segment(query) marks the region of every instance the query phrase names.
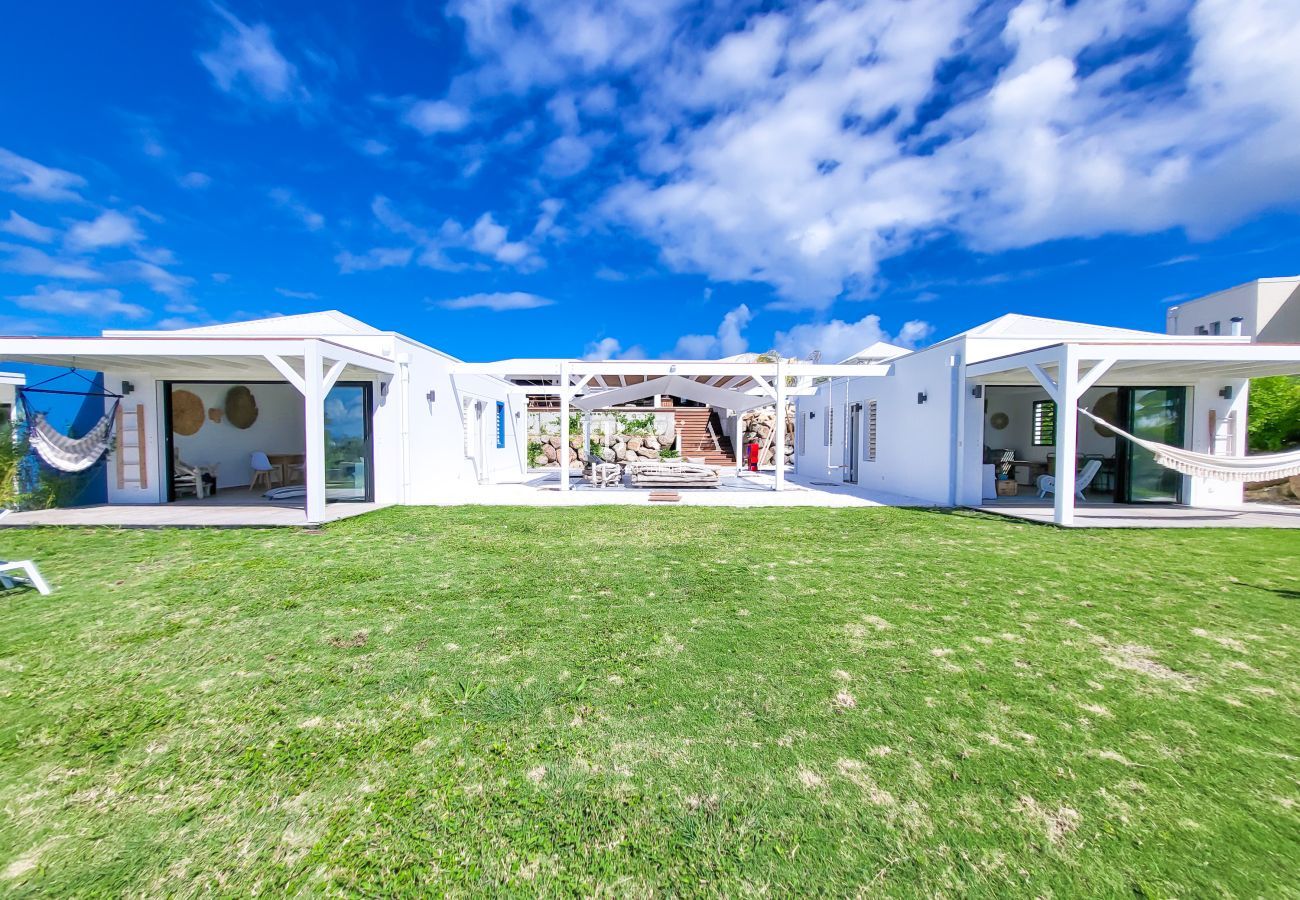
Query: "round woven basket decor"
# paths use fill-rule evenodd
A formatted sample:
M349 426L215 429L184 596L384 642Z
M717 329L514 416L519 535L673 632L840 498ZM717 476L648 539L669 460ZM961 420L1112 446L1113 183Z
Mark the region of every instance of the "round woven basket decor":
M1104 420L1113 424L1117 424L1118 418L1118 392L1112 391L1098 399L1092 410L1093 414ZM1094 422L1093 427L1097 434L1104 437L1115 437L1114 432L1099 423Z
M174 433L184 436L192 435L198 432L205 422L205 412L202 400L194 393L184 390L173 390L171 394L172 416L172 424Z
M257 420L259 412L256 402L251 392L247 387L240 385L231 388L226 395L225 406L225 413L227 421L236 428L247 429Z

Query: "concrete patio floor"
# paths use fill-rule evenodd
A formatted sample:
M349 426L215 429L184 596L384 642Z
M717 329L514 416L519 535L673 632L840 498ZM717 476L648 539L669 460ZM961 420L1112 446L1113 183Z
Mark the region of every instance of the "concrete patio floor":
M1238 507L1218 509L1196 508L1178 505L1136 505L1105 502L1086 502L1076 506L1074 528L1300 528L1300 506L1251 503ZM1054 510L1050 501L1033 498L1019 498L1014 500L988 501L983 505L971 508L981 512L1038 523L1053 524Z
M305 514L302 500L269 501L242 488L229 488L201 500L189 497L165 504L98 504L76 507L14 512L0 519L0 527L93 526L138 528L175 527L305 527ZM324 521L329 522L352 517L381 508L384 504L342 502L326 504Z
M554 506L625 505L745 507L823 507L936 506L931 502L907 496L865 490L853 485L832 483L827 479L787 474L785 490L778 492L772 490L774 476L769 472L724 474L717 488L676 488L681 499L674 502L650 502L650 489L631 487L626 483L610 488L595 488L574 471L568 492L559 490L559 472L535 472L523 482L505 484L473 485L442 495L434 501L435 505L499 505Z

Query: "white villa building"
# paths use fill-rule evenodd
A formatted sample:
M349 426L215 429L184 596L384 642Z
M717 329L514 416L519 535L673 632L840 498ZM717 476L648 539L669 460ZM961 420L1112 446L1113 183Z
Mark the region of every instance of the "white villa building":
M548 395L562 423L577 413L666 399L701 412L740 447L742 413L764 407L793 408L794 433L774 429L774 467L755 476L729 469L717 492L798 491L814 504L822 491L878 502L950 506L1035 505L1059 525L1075 523L1075 473L1095 458L1085 503L1227 509L1242 505L1241 483L1180 476L1082 416L1057 413L1081 406L1140 436L1205 452L1243 455L1248 378L1300 372L1300 345L1262 345L1243 335L1183 337L1010 314L917 351L880 343L837 365L776 361L515 359L469 364L401 334L379 330L336 311L171 331L106 331L99 337L0 337L0 362L68 367L104 373L105 410L115 414L116 433L105 468L108 504L87 522L125 522L134 508L183 506L192 524L316 524L376 506L464 502L500 484L540 491L591 490L577 465L540 473L529 466L528 399ZM248 489L262 456L278 469L280 492L269 497ZM178 489L186 476L215 481L216 494L181 497ZM1044 473L1056 478L1056 492L1040 500L1035 484ZM212 510L243 510L228 522ZM39 522L43 512L10 516ZM255 514L261 504L279 518ZM795 441L788 469L786 440Z

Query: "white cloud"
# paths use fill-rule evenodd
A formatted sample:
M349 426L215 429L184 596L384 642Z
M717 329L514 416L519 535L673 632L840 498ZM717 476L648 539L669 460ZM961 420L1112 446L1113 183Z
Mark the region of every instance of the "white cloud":
M0 230L37 243L48 243L52 241L57 233L56 229L36 223L22 216L15 211L11 211L7 220L0 222Z
M599 210L658 244L668 265L720 279L770 284L787 307L825 308L839 296L867 296L874 288L880 263L941 235L956 235L977 251L998 251L1063 238L1182 229L1195 238L1211 235L1262 211L1300 205L1300 53L1300 22L1292 0L1022 0L1010 6L967 0L875 0L789 3L778 13L738 14L717 7L686 17L677 3L636 0L456 0L450 11L464 21L468 48L481 65L462 81L482 92L551 90L550 115L563 134L545 146L540 171L553 176L592 169L578 115L610 107L610 84L620 84L622 136L637 153L640 170L621 175Z
M391 149L388 145L383 142L376 139L370 138L361 142L358 149L365 155L375 157L383 156L389 153Z
M646 354L642 346L636 345L624 349L618 339L611 337L604 338L587 344L584 351L583 359L591 361L622 360L638 360L646 358Z
M787 331L778 331L774 338L774 348L785 357L806 359L815 351L819 351L822 363L838 363L877 341L882 341L908 347L914 346L934 332L932 326L920 320L914 320L904 323L897 336L892 336L881 327L880 316L870 313L852 324L838 319L823 323L807 323L798 325Z
M297 69L277 49L270 29L263 22L249 27L222 6L213 4L213 9L226 24L216 47L199 55L199 59L222 91L278 104L307 98L307 93L300 83Z
M143 236L133 219L115 210L107 210L93 220L74 223L68 230L65 239L68 246L74 250L89 251L132 244L141 240Z
M680 336L669 356L673 358L686 359L712 359L728 357L746 352L749 344L743 332L753 318L753 314L746 305L742 304L725 314L715 334L691 334Z
M421 100L411 104L403 116L403 121L422 134L426 136L442 133L452 133L462 131L469 123L470 118L467 110L446 100Z
M123 301L121 292L115 289L84 291L38 286L32 294L9 297L16 304L24 308L63 315L89 316L99 318L122 316L130 318L141 318L148 315L148 310L139 305Z
M81 196L73 189L85 186L85 179L74 173L44 166L14 153L4 148L0 148L0 189L32 199L50 202L63 201L81 201Z
M552 305L554 301L535 294L516 291L514 292L480 293L442 301L437 304L443 308L455 310L476 309L486 309L496 312L537 308Z
M355 254L348 251L344 251L335 256L335 262L339 265L341 274L365 271L372 271L392 267L404 267L409 263L414 253L412 248L377 247L360 254Z
M0 270L16 274L71 280L92 281L102 281L105 276L85 260L54 257L36 248L12 244L0 243L0 251L9 254L4 259L0 259Z
M277 287L275 289L276 293L288 298L293 299L315 301L321 299L317 293L309 291L301 291Z
M193 279L175 274L155 263L144 260L136 260L125 265L132 277L145 283L156 293L172 298L184 297L187 287L193 283Z
M293 192L286 188L278 187L269 192L270 199L279 207L287 211L297 218L308 231L318 231L325 227L326 221L324 216L308 206L297 197Z
M179 177L178 182L181 186L187 189L196 190L204 189L210 186L212 181L211 177L205 173L197 171L191 171Z
M231 277L230 273L214 272L210 276L215 283L224 284L229 282Z
M525 242L510 241L507 228L497 223L491 213L483 213L469 232L470 247L478 253L489 256L502 263L514 266L522 266L535 261L533 248Z

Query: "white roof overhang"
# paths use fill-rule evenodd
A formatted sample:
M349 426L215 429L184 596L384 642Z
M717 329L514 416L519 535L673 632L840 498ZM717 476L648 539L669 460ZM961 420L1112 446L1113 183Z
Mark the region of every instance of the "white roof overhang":
M322 360L344 364L340 376L343 380L372 378L376 375L392 375L397 370L394 361L325 340L293 338L167 337L0 337L0 361L77 368L102 372L144 375L171 380L285 380L285 375L273 360L277 360L301 376L309 342L318 344Z
M1165 342L1146 344L1124 343L1083 343L1061 344L969 364L965 372L969 381L986 384L1038 384L1031 367L1035 365L1054 380L1067 346L1079 363L1079 374L1084 378L1098 364L1109 365L1094 384L1103 386L1187 384L1204 379L1235 379L1300 374L1300 344L1196 343Z
M825 365L802 363L777 363L688 360L636 361L626 360L509 359L495 362L455 364L453 375L483 375L501 378L514 383L522 392L532 394L556 394L565 386L573 393L593 395L598 391L611 391L670 376L733 393L747 394L762 393L770 399L779 372L786 380L786 393L790 396L813 393L815 379L834 377L882 377L892 372L889 364L861 365ZM659 390L637 395L633 400L659 393L682 395L673 390ZM604 399L601 405L613 405L622 401Z
M754 393L712 386L706 383L678 375L668 375L646 380L636 384L587 394L574 400L572 406L585 411L624 404L655 395L669 395L706 404L710 406L737 411L744 411L773 403L773 398L766 393Z

